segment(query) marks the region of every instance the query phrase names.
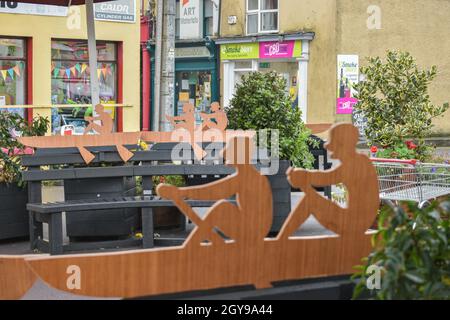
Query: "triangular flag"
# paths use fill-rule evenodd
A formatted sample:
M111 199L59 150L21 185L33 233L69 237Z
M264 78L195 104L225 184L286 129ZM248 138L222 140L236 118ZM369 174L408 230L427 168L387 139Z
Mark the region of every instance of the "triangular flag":
M71 79L70 78L71 71L69 67L68 69L65 70L65 72L67 76L67 78Z
M12 79L14 79L14 72L13 68L10 68L8 71L9 74Z
M75 67L73 67L69 69L71 70L71 71L74 76L76 76L76 71Z
M104 77L105 79L106 77L107 70L108 69L105 68L101 69L101 70Z
M6 80L7 76L7 70L1 70L1 73L4 80Z
M87 66L84 62L81 67L81 73L82 73L86 70Z
M107 69L109 75L112 75L112 67L110 66L108 66Z
M18 76L20 77L21 75L19 66L16 65L13 69L17 75Z
M75 66L75 68L78 72L79 74L81 71L81 67L79 63L78 62Z
M97 73L99 80L101 77L101 69L97 69Z
M65 69L60 69L59 74L60 72L60 76L64 76L65 74Z
M53 72L54 76L55 79L58 75L59 75L60 69L57 67L56 66Z

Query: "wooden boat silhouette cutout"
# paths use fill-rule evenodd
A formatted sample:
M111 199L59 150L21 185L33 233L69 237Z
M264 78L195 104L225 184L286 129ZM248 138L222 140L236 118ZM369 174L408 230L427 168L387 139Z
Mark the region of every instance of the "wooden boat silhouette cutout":
M99 104L95 106L96 116L84 118L89 122L86 128L83 135L63 136L26 137L18 138L19 142L26 146L36 148L55 148L76 147L87 164L93 161L95 156L85 148L90 147L95 147L109 145L115 145L121 158L124 162L128 161L134 154L125 147L125 145L136 145L140 138L140 132L122 133L113 133L113 121L109 113L106 112L103 105ZM88 134L93 130L98 134Z
M263 176L248 163L249 157L245 156L247 163L229 163L237 169L234 174L218 181L195 187L180 188L164 185L158 186L158 193L174 202L197 225L183 245L178 247L108 253L24 258L35 275L54 288L80 295L103 297L136 297L252 284L258 288L270 287L273 282L306 278L350 274L357 263L371 252L371 234L368 230L375 219L379 203L378 194L378 184L375 170L367 157L356 153L355 147L358 139L358 130L351 125L343 124L331 128L331 141L327 146L332 155L341 161L341 165L331 170L322 172L294 169L287 171L290 184L303 188L305 195L291 213L277 238L265 238L272 220L271 190L268 186L267 177ZM342 208L322 197L318 197L310 187L337 183L344 182L349 193L348 207ZM311 213L319 222L336 233L330 236L296 237L291 233L298 228ZM218 201L202 220L193 211L185 206L184 199L197 198ZM77 286L70 286L71 270L78 270L79 282ZM237 205L231 204L226 200L230 194L236 195ZM227 147L238 145L236 137ZM249 138L244 144L249 145Z

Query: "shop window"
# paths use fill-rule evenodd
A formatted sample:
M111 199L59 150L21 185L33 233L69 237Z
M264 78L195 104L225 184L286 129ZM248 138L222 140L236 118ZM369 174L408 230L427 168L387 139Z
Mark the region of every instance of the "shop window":
M278 17L279 13L279 7L278 0L247 0L247 13L246 17L247 23L247 34L268 33L278 32L278 27L279 21Z
M26 42L24 39L2 38L0 36L0 106L13 105L26 105ZM17 108L8 108L6 110L24 115L25 110Z
M183 112L182 108L185 103L189 103L195 106L195 112L197 125L203 121L199 114L202 112L209 112L210 110L212 90L212 75L210 71L177 71L176 75L177 108L176 113L181 115Z
M89 67L88 47L87 41L81 40L54 40L52 43L52 68L51 72L52 82L52 104L91 104L90 78L93 74L99 78L100 100L104 105L117 103L117 44L110 42L97 42L98 64L97 70L92 73ZM92 115L92 107L88 108L71 108L53 109L52 114L52 129L54 134L58 134L61 129L64 125L73 125L75 128L75 134L82 134L86 125L83 117ZM115 107L107 109L115 119Z

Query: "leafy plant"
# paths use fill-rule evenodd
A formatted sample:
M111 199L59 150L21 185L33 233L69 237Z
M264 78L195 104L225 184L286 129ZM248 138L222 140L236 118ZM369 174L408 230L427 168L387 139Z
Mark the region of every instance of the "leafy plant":
M314 162L314 158L309 150L309 145L316 146L317 142L310 138L311 131L306 128L301 118L301 111L297 108L293 108L290 97L286 91L286 80L274 72L264 73L254 72L242 77L242 83L236 86L236 92L230 103L230 106L226 110L229 121L229 126L231 129L254 130L267 129L270 135L271 130L279 129L279 142L280 146L279 153L280 159L291 160L295 166L308 168L312 168ZM270 149L270 142L268 145Z
M154 176L152 177L153 187L153 193L156 194L156 188L160 183L169 184L178 187L186 186L185 185L185 181L183 176L177 175L170 175L168 176Z
M401 144L409 137L417 139L417 147L414 151L419 160L424 161L429 157L432 150L431 146L425 144L425 137L429 136L433 127L432 120L441 115L449 108L448 102L442 106L432 105L428 91L429 84L435 79L437 72L436 66L424 71L419 69L414 58L407 52L388 51L385 61L378 57L369 58L367 66L361 67L361 73L365 75L366 79L355 86L357 93L355 97L360 101L355 107L356 111L363 113L367 119L367 126L365 132L369 145L377 145L387 149L392 149Z
M353 276L360 279L354 291L354 298L359 297L361 293L365 291L367 280L369 276L368 271L369 267L373 265L381 268L381 289L371 293L377 299L450 299L450 248L449 244L450 230L449 226L450 198L445 201L435 202L427 209L419 210L415 203L404 203L396 208L384 207L379 216L378 226L379 230L373 239L374 250L365 261L365 265L358 266L359 272Z
M13 183L17 183L19 186L24 184L22 183L21 176L20 154L26 149L15 137L16 134L23 136L41 136L45 134L49 125L49 119L40 116L33 119L30 123L19 114L5 111L2 112L0 112L0 147L2 148L0 151L0 182Z
M385 158L404 159L415 159L416 157L416 153L414 148L408 147L408 144L404 143L392 147L381 150L376 153L376 157L379 158Z

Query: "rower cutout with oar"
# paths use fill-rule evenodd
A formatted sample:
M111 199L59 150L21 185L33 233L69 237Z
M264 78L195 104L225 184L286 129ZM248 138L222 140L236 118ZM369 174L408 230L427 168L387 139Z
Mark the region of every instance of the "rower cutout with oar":
M269 232L272 222L272 203L271 188L267 177L260 174L258 170L250 163L250 137L236 137L228 142L224 155L227 164L235 168L236 172L232 175L214 182L199 186L180 188L170 185L162 184L157 187L157 192L161 197L172 200L185 215L197 225L186 241L186 246L195 248L205 241L207 241L214 246L221 246L227 243L220 233L231 239L238 246L250 247L262 250L264 239ZM210 209L202 220L195 212L185 201L187 199L218 201ZM230 203L227 199L236 195L237 205ZM250 185L247 181L253 181Z
M287 219L278 236L277 240L286 240L308 219L311 214L327 229L341 236L363 237L374 221L374 216L366 213L376 212L379 207L377 173L368 157L355 151L359 136L359 131L351 124L341 124L332 128L330 132L330 141L324 146L330 153L330 157L338 160L342 163L334 169L323 172L317 171L290 168L287 173L288 179L292 186L301 190L305 195ZM348 195L348 206L344 208L319 194L314 188L339 184L343 183L347 189Z
M179 135L181 129L181 137L183 142L189 141L193 149L195 156L199 161L205 157L206 153L197 143L197 138L195 120L195 108L191 103L187 103L182 106L183 114L176 116L172 116L166 115L166 119L172 124L175 130L173 131L172 140L176 141L175 137L180 137Z
M215 102L211 104L211 113L201 113L200 115L204 122L203 122L202 126L202 130L208 130L213 129L221 131L225 131L227 127L228 123L228 119L226 113L223 109L218 102Z

